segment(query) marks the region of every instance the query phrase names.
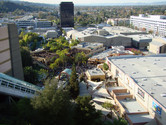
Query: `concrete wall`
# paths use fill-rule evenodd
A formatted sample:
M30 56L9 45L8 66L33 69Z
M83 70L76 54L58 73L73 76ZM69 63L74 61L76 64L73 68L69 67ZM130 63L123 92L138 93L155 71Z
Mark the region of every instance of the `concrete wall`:
M11 75L11 59L10 50L9 41L8 28L6 27L1 27L0 30L0 72L5 73Z
M12 76L21 80L25 79L24 78L23 73L22 63L20 50L19 45L19 41L17 28L15 24L8 24L8 32L9 36L10 52L11 57L12 71Z
M101 43L105 43L107 40L105 37L92 35L93 36L86 36L82 38L81 39L82 42L89 42L93 43L97 42Z
M132 40L131 39L131 38L121 36L117 36L117 37L108 38L106 42L105 44L104 42L104 46L108 47L113 46L120 46L131 47Z
M150 45L149 44L152 40L152 39L149 39L145 40L139 40L141 41L132 40L132 45L137 48L140 49L145 49L148 48L146 47Z
M155 54L159 54L160 50L160 47L150 43L149 50L151 52Z

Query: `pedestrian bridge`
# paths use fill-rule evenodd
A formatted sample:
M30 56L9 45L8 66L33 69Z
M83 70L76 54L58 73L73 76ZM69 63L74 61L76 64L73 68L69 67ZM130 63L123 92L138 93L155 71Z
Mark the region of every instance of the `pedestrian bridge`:
M42 89L42 88L27 82L20 80L17 79L10 76L6 75L2 73L0 73L0 93L2 93L7 95L16 96L14 97L19 97L24 98L22 97L31 98L35 96L35 95L39 94L39 93Z

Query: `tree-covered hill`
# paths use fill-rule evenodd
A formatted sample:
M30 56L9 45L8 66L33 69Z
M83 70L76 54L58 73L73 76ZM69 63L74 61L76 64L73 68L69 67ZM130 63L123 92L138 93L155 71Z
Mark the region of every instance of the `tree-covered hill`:
M35 6L27 6L22 3L16 3L9 1L0 1L0 13L8 12L12 12L16 10L16 9L19 10L23 10L28 12L39 11L46 10L44 8Z

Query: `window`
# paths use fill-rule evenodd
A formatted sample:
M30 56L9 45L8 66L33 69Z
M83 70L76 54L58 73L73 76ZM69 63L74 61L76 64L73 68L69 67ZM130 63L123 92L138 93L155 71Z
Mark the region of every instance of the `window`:
M2 81L1 85L3 86L7 86L8 83L6 81Z
M15 84L15 89L20 90L20 86L16 85Z
M9 82L8 87L13 88L14 86L11 82L10 84Z
M32 92L30 93L35 94L35 91L33 90L30 91Z
M27 89L26 92L29 93L30 93L30 89Z
M145 93L140 89L138 87L138 95L140 95L144 100L144 97Z
M23 87L21 87L21 91L25 91L25 88Z

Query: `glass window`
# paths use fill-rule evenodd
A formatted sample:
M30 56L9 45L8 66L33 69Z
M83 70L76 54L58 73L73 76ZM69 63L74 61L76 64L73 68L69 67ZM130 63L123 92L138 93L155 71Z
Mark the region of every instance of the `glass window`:
M140 95L144 100L144 97L145 93L140 89L138 87L138 95Z

